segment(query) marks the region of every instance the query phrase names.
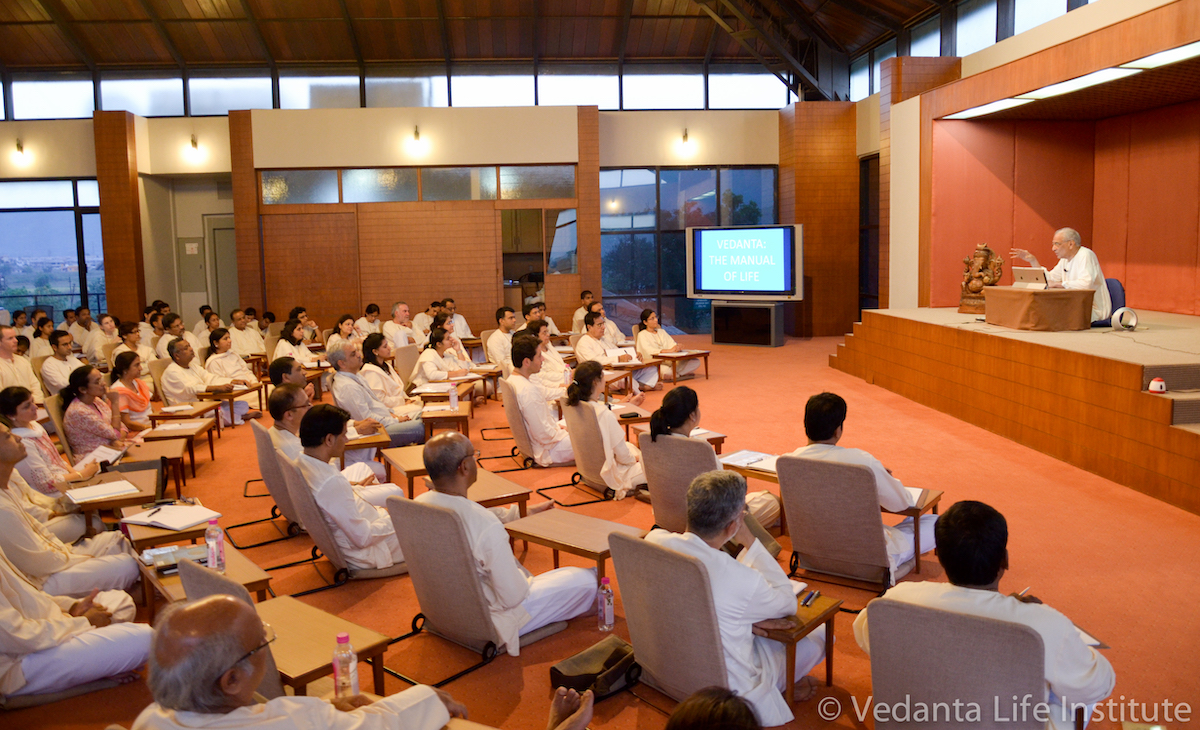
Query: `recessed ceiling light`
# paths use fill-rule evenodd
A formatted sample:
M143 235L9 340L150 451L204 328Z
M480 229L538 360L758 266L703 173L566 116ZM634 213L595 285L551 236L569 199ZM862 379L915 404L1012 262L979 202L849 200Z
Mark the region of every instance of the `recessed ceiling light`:
M1044 99L1076 91L1140 73L1141 69L1107 68L1071 80L1046 86L1031 92L1020 94L1016 98L1036 100Z
M1121 68L1140 69L1152 69L1200 56L1200 41L1154 54L1132 62L1121 65Z
M1004 99L961 111L957 113L945 116L944 119L951 120L956 120L967 119L997 112L1016 107L1032 102L1032 99Z

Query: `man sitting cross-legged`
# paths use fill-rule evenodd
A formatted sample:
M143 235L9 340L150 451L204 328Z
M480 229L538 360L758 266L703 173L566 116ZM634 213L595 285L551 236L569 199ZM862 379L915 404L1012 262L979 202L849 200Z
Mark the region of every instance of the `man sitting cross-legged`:
M423 460L434 489L417 496L416 501L451 510L458 514L465 528L496 631L504 641L509 655L516 656L520 653L519 637L549 624L592 612L597 580L595 570L575 567L558 568L533 577L514 557L506 530L495 514L469 499L466 492L478 476L477 451L469 439L457 432L443 432L431 439L425 446Z
M783 725L794 718L780 691L786 691L785 649L783 644L765 638L764 629L789 627L797 608L797 600L784 570L753 535L744 521L746 482L740 475L727 471L709 471L695 478L687 491L687 531L682 535L659 528L648 533L646 541L699 559L707 571L721 635L729 687L750 703L764 726ZM826 626L821 626L796 645L795 676L804 677L824 656ZM736 560L721 548L731 540L742 547Z
M903 582L887 590L886 598L911 604L1026 625L1041 635L1045 653L1045 677L1049 692L1049 730L1066 730L1073 727L1074 707L1086 707L1085 717L1090 718L1094 705L1110 695L1115 685L1115 674L1108 660L1085 643L1071 620L1032 595L1005 594L999 593L999 583L1009 566L1007 520L996 510L983 502L963 501L951 506L936 523L938 558L950 582ZM854 635L860 647L869 655L872 643L868 623L869 606L854 620Z
M351 569L383 569L404 560L388 511L366 501L331 461L344 453L349 412L335 406L320 404L311 408L301 419L299 434L304 453L295 461L345 558Z
M168 404L183 404L198 401L202 393L232 393L236 384L252 385L247 379L231 379L218 376L199 367L194 367L195 353L190 343L184 339L177 339L168 344L167 352L173 362L164 370L161 380L163 395ZM253 408L244 400L229 401L233 407L233 423L240 424L247 418L253 419L261 417L261 412ZM230 425L229 408L224 406L219 410L224 425Z
M872 455L860 449L845 448L837 445L842 437L847 410L846 402L838 395L826 392L812 396L806 404L804 423L809 444L795 451L790 455L825 461L866 466L874 474L880 507L896 513L916 505L916 501L906 487ZM914 519L909 516L895 526L884 525L884 534L891 575L896 575L899 567L914 557ZM938 515L922 515L919 525L923 553L936 548L934 526L938 519Z
M446 693L422 684L376 701L361 695L329 701L314 697L280 696L261 704L254 699L267 667L265 651L275 639L274 629L260 619L252 606L229 595L215 595L196 601L170 604L161 614L152 637L148 683L154 700L133 723L133 730L176 730L206 727L232 729L259 727L276 729L381 730L439 730L453 717L466 718L467 709Z
M313 405L307 393L297 385L285 384L274 389L268 400L268 407L274 422L268 431L274 447L292 460L297 460L304 451L299 437L300 422ZM362 498L376 506L385 507L388 496L404 496L403 490L396 485L378 483L385 473L383 465L373 461L364 462L359 461L340 470Z

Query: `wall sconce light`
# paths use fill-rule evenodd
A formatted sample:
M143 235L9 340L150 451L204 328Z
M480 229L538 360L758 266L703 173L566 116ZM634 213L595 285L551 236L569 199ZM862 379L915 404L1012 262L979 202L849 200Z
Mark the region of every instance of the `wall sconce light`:
M688 132L686 126L683 131L682 140L683 144L687 144L689 140L688 137Z
M196 165L203 163L207 158L207 149L199 145L197 135L193 132L190 136L189 143L185 145L182 150L182 155L187 162L191 164Z
M676 143L677 155L681 157L689 157L693 156L696 150L696 144L689 140L689 135L688 130L685 126L681 139Z
M405 151L408 156L415 158L425 157L429 150L429 144L427 140L422 140L419 129L419 125L414 125L414 130L410 139L405 140L404 145Z
M190 139L190 143L192 148L198 151L198 143L196 135L192 134ZM686 138L686 132L685 134L685 140Z
M22 139L16 138L15 150L11 155L11 159L14 165L18 167L25 167L32 163L32 154L26 151Z

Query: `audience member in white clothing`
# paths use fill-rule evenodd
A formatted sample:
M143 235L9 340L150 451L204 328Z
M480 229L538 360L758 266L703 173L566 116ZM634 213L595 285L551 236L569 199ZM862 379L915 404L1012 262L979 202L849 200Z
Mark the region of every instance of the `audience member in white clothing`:
M142 335L142 340L148 344L153 332L153 327L150 320L153 315L160 312L158 308L153 305L149 305L143 309L142 320L136 324Z
M303 450L299 437L299 427L303 417L314 404L301 387L287 383L275 388L268 400L268 407L274 421L269 433L275 448L293 460L298 459ZM373 460L374 449L356 449L345 452L344 459L347 466L339 469L351 484L358 490L361 496L373 505L384 507L388 496L404 496L404 492L394 485L378 483L387 474L383 464ZM368 435L379 430L378 422L371 421L356 424L352 423L356 430L361 426L360 435ZM367 458L350 458L356 454L364 454Z
M512 368L511 354L513 331L516 326L516 319L514 310L510 307L505 306L496 310L497 329L493 331L485 344L488 360L493 363L502 366L507 374Z
M11 326L17 331L18 336L24 336L31 339L35 328L30 323L28 313L23 310L19 310L14 313Z
M370 302L365 309L364 316L357 319L354 323L354 329L359 338L364 338L369 334L381 332L382 323L380 319L380 307L376 304Z
M99 365L107 363L104 351L106 345L115 345L120 343L120 339L117 333L117 325L114 317L106 313L102 313L99 317L98 322L99 326L92 330L83 345L83 354L93 365Z
M59 330L51 334L50 340L52 355L42 363L42 378L46 388L51 394L57 394L67 385L71 372L85 364L73 354L73 336L68 332ZM35 401L41 403L41 387L33 391ZM1 336L0 338L0 349L4 348Z
M660 325L657 314L651 309L644 309L641 314L641 326L636 338L636 350L644 361L656 358L661 353L680 353L682 349L666 331ZM700 367L700 360L696 359L677 362L677 373L679 377L691 375ZM671 366L664 363L660 368L663 378L670 372Z
M76 309L68 308L63 310L64 321L56 325L56 329L63 331L69 331L70 326L76 322Z
M464 363L471 363L472 359L456 332L456 326L450 315L443 311L434 317L431 330L444 329L446 333L446 343L455 358Z
M152 385L147 385L142 378L143 373L142 358L137 352L126 351L116 356L110 376L110 389L119 396L118 406L122 423L129 432L139 432L152 428L149 417L153 410L151 401L154 397Z
M310 318L305 308L301 306L297 306L290 310L288 320L295 319L299 321L303 328L303 336L305 344L324 344L324 336L317 323Z
M572 331L577 333L585 331L584 318L589 311L588 307L594 300L593 293L589 290L583 290L580 296L581 305L575 311L572 318Z
M429 338L414 368L410 380L412 387L419 387L433 381L445 381L451 378L458 378L470 374L469 363L463 362L456 358L448 340L448 335L444 329L435 329L430 333Z
M347 479L330 461L343 455L347 439L347 426L352 414L336 406L318 404L310 409L301 420L299 436L305 452L295 462L351 569L382 569L404 560L390 517L386 509L370 504L355 490Z
M1111 663L1094 648L1086 645L1072 621L1031 594L1001 594L999 584L1010 564L1007 521L997 510L981 502L964 500L949 507L937 522L938 559L950 583L905 581L887 590L886 599L1028 626L1040 635L1044 649L1044 672L1048 695L1048 730L1070 730L1076 709L1084 709L1085 725L1095 705L1113 693L1116 677ZM856 642L869 656L882 642L869 634L870 604L859 613L853 625ZM995 706L1004 716L983 715L981 726L997 727L1014 719L1003 701L996 701ZM983 712L994 712L991 702ZM913 697L914 704L923 698Z
M744 477L729 471L709 471L695 478L687 491L687 531L682 535L662 529L651 530L646 541L698 559L706 568L719 628L729 688L750 703L763 726L779 726L791 721L794 716L782 693L794 689L786 686L786 652L782 643L765 638L765 630L793 627L797 601L788 577L760 541L756 539L744 519L746 486ZM808 698L815 694L815 684L803 678L825 657L825 625L800 640L795 647L795 676L806 685ZM736 559L722 549L730 540L741 548Z
M603 337L600 338L607 348L612 348L618 347L626 338L614 322L607 318L606 311L602 302L596 299L589 306L589 312L598 314L604 321Z
M560 354L551 344L549 329L543 320L535 320L527 324L526 328L515 336L530 336L536 338L543 358L542 368L531 377L531 381L542 387L546 394L549 402L554 402L566 395L566 387L570 384L571 371Z
M193 333L185 330L182 317L175 313L169 313L164 315L162 322L165 333L159 340L155 348L155 353L159 359L171 359L167 349L170 342L176 339L182 339L188 342L194 350L198 352L201 346L199 341Z
M514 345L512 354L514 369L508 381L514 391L534 452L531 456L540 466L573 463L574 455L568 432L562 422L552 418L545 391L538 385L531 381L531 377L540 370L544 357L533 338L521 337Z
M507 532L496 515L470 499L467 495L478 474L477 451L469 439L456 432L443 432L431 439L424 449L423 460L433 488L417 497L417 501L456 512L463 524L493 624L509 656L520 655L520 636L552 623L592 613L596 592L596 574L594 569L577 567L559 568L534 576L517 561L509 545Z
M151 392L154 388L153 379L149 372L149 363L156 358L154 351L142 342L142 334L137 324L132 322L125 322L118 327L118 335L122 341L113 350L110 357L110 361L114 361L117 356L124 352L135 352L141 359L143 370L141 377L143 382Z
M52 596L36 588L4 554L0 552L0 637L4 638L0 655L0 693L10 697L56 693L108 677L127 683L138 678L134 671L146 662L152 629L147 624L113 623L123 618L124 608L115 604L129 597L119 591L93 592L81 600L63 596Z
M335 373L330 388L335 403L344 408L356 419L372 418L379 423L390 438L393 447L423 442L425 429L420 412L398 414L384 405L376 396L360 373L363 363L362 353L355 346L346 344L327 353L328 360Z
M363 341L362 348L364 363L360 373L377 397L391 410L401 409L401 412L410 412L414 409L419 410L422 402L420 398L410 398L406 395L404 381L389 362L393 354L391 344L383 334L373 333Z
M31 345L28 355L31 360L40 357L48 357L52 355L52 350L49 344L49 337L51 333L55 331L54 324L49 318L43 317L37 323L34 335L31 339Z
M466 339L475 337L463 315L457 313L456 303L454 299L447 297L441 302L441 311L447 313L454 322L454 330L458 337Z
M336 322L333 330L326 341L326 347L327 351L332 351L347 343L352 344L361 344L361 337L356 330L353 316L349 314L343 314Z
M231 314L231 322L232 326L229 330L233 351L243 357L266 354L263 338L257 327L252 325L244 310L236 309Z
M285 324L272 357L272 361L283 357L290 357L298 361L305 367L316 367L320 360L308 349L304 341L304 328L299 319L289 319Z
M13 432L22 438L26 448L27 457L17 464L17 470L29 485L42 494L58 499L64 496L59 488L73 482L85 481L98 473L98 464L92 463L76 471L66 462L37 419L38 409L29 390L23 387L13 386L0 390L0 415L9 420L13 425Z
M427 334L418 334L414 332L413 325L409 318L410 311L408 305L401 301L393 304L391 311L391 320L382 324L381 332L390 342L394 351L402 347L415 344L419 345L427 341Z
M791 455L812 459L865 466L874 474L880 507L891 512L899 512L917 505L914 497L903 484L872 455L860 449L845 448L837 445L842 437L847 408L846 401L836 394L826 392L812 396L806 404L804 423L809 445L795 450ZM884 525L885 540L892 576L896 575L898 567L914 557L914 541L913 532L916 528L912 517L907 517L895 526ZM939 516L930 514L921 516L919 524L923 553L936 548L934 528Z
M632 356L616 349L606 341L604 331L605 321L599 312L590 312L584 320L587 331L576 343L575 351L578 362L596 361L606 366L633 361ZM639 385L652 390L660 389L658 368L654 366L637 368L633 374L633 392L639 392Z
M76 343L82 348L94 328L98 327L92 318L89 307L81 306L76 311L75 320L69 325L68 330L72 335Z
M221 379L250 386L258 384L260 379L250 368L242 357L232 349L232 340L230 330L219 328L208 334L208 356L204 364L204 370ZM250 391L238 396L236 401L245 403L248 409L252 409L256 403L260 403L259 392Z
M315 395L315 389L312 383L308 381L308 374L298 361L290 357L282 357L271 361L268 367L268 376L272 385L277 387L285 383L295 384L305 390L311 400Z
M422 336L428 337L433 328L433 321L437 314L442 311L441 301L433 301L425 311L419 313L413 317L413 327L418 336Z
M264 650L276 639L274 629L259 618L253 607L230 596L218 595L194 602L170 604L159 619L151 647L148 683L154 700L134 721L133 730L179 730L205 727L244 730L249 728L351 730L439 730L454 717L466 717L466 708L444 692L422 684L374 701L362 694L329 700L303 696L280 696L260 704L255 695L267 669Z
M561 333L553 321L546 313L546 306L544 302L538 301L534 301L523 306L522 313L524 321L515 331L523 331L533 322L539 320L546 322L550 335L560 335Z
M567 396L564 402L567 408L581 407L592 409L599 425L605 461L600 473L606 485L613 490L615 499L620 500L647 483L639 449L627 441L623 429L616 416L603 401L604 395L603 367L598 362L585 362L574 371L574 380L567 390Z
M0 325L0 388L16 386L23 387L31 391L37 404L42 404L42 389L28 359L17 354L18 345L16 332L14 328L8 325Z
M235 391L235 384L253 384L242 378L232 379L217 376L195 365L195 352L186 340L176 339L167 348L173 362L165 370L161 378L164 400L169 405L188 403L198 401L200 393L229 393ZM243 419L252 419L261 417L261 412L255 409L251 409L246 401L233 400L233 423L237 424L242 423ZM229 406L223 406L220 410L222 422L228 425L230 421Z
M199 319L191 331L195 335L198 340L203 341L207 339L207 333L213 328L208 325L209 315L213 311L210 305L204 304L199 309Z

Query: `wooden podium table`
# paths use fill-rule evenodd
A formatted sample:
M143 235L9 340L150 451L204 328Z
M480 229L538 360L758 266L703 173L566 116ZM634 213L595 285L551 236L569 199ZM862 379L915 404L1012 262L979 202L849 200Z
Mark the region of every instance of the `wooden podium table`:
M1039 331L1069 331L1088 330L1091 326L1091 312L1095 292L1091 290L1063 289L1027 289L997 286L984 288L987 323L1020 330Z

